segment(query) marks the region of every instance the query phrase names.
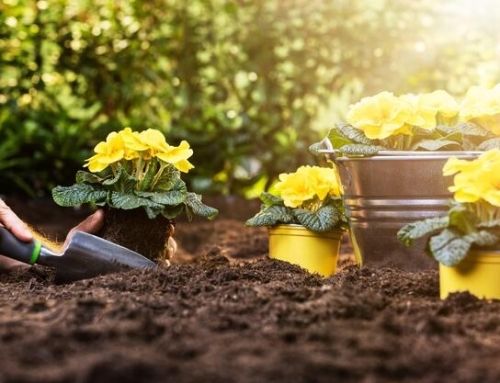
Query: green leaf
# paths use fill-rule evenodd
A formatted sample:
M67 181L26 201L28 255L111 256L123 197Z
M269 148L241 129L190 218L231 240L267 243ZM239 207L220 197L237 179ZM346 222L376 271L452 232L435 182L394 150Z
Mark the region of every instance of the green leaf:
M463 122L465 123L460 123L456 125L456 129L462 133L464 135L480 137L484 137L490 135L489 131L476 124L468 122Z
M441 136L438 131L425 129L418 126L412 126L410 129L411 135L414 136L424 137L433 138L438 138Z
M348 156L369 156L376 155L379 151L388 149L381 146L374 146L358 144L350 144L344 146L339 149L339 151Z
M356 128L349 124L343 123L337 123L337 132L343 137L349 141L347 144L354 143L366 145L371 145L369 146L375 145L375 141L368 138L366 136L362 130Z
M445 217L435 217L407 224L400 229L397 233L397 239L402 243L407 246L411 246L414 240L425 236L447 227L449 222L448 217L444 216Z
M94 173L86 172L87 171L78 170L76 174L76 182L79 183L100 183L103 179L103 178Z
M150 207L157 207L162 208L162 205L152 201L148 198L144 198L135 194L117 192L113 190L110 194L109 202L111 206L118 209L129 210L141 207L149 206Z
M195 214L209 219L213 219L218 214L218 210L212 207L205 205L202 201L201 196L194 193L188 193L185 202L186 207L188 212L191 212Z
M467 236L472 240L474 244L480 247L490 247L495 245L498 243L499 237L496 235L486 230L480 230L482 231L472 233Z
M279 205L283 205L283 199L270 193L266 192L262 192L260 196L260 200L262 201L265 206Z
M412 150L416 150L423 149L429 151L437 151L445 149L448 150L460 150L462 146L455 141L449 140L441 140L423 139L415 144L412 148Z
M487 151L491 149L500 149L500 138L493 138L483 142L478 146L478 150L483 151Z
M150 199L152 201L164 205L178 205L185 202L187 194L188 194L186 184L180 179L176 179L170 190L166 191L158 192L136 191L135 194L141 197Z
M82 184L77 184L68 187L60 186L55 187L52 191L52 197L56 204L67 207L72 206L77 206L91 202L96 203L105 202L108 193L104 190L97 188L90 184Z
M328 132L327 137L333 149L338 149L343 146L352 143L352 140L351 140L342 134L337 127L334 127ZM320 148L324 148L323 147L322 143L320 143L319 142Z
M487 228L500 227L500 219L494 219L492 220L483 222L479 222L477 225L478 228Z
M322 150L326 149L323 144L322 142L318 142L311 144L309 147L309 151L312 155L317 156L323 155L325 153L320 153L320 150Z
M446 266L451 267L456 265L462 261L467 255L471 247L473 240L468 236L464 236L460 231L452 229L445 229L440 233L430 238L428 245L428 249L436 260Z
M476 230L475 228L476 220L473 214L467 210L465 206L461 204L454 204L450 209L448 213L449 221L449 225L457 228L463 233L469 234L468 233Z
M315 212L303 209L298 209L294 210L294 214L300 224L312 231L319 232L328 231L336 227L339 220L339 215L337 210L332 206L327 205L319 209Z
M169 206L162 209L153 209L149 207L145 208L148 215L148 216L152 217L150 216L156 217L160 212L165 218L169 219L173 219L177 217L179 215L186 209L186 213L189 221L190 220L192 219L191 213L187 210L185 204L179 204L181 205L173 206Z
M246 221L245 226L272 226L278 224L289 224L296 223L295 218L290 208L283 206L274 205L266 208L260 211L253 217Z
M147 198L154 202L162 205L166 205L175 206L185 202L187 194L187 190L181 190L183 191L175 190L164 192L143 192L137 191L136 194L137 195L144 198Z
M473 245L476 245L480 247L490 247L495 245L498 243L499 237L485 230L468 234L464 236L460 231L452 229L446 229L438 235L431 238L429 242L429 248L435 259L444 265L450 267L455 266L461 262L467 255Z
M458 129L456 127L452 127L447 125L438 125L435 129L436 132L440 133L441 136L448 136L448 135L457 133Z
M138 182L136 178L127 173L123 167L119 165L116 177L104 180L102 184L106 189L123 193L133 194L134 191Z
M139 185L139 190L143 191L147 191L150 187L159 167L159 163L157 158L153 157L155 158L152 158L147 168L147 170L142 180Z
M166 166L161 174L160 178L156 181L154 185L152 185L152 189L156 191L168 191L174 188L180 179L180 171L172 165Z

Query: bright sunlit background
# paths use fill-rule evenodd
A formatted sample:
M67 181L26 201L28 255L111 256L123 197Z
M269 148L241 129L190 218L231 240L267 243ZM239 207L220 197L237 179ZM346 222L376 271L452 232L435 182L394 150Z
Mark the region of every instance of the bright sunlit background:
M193 147L195 169L187 180L191 188L203 193L255 195L281 172L294 170L297 166L317 161L308 151L309 145L321 139L331 124L343 118L349 105L364 96L387 90L397 94L445 89L459 99L471 85L492 86L500 81L500 3L494 0L167 0L130 1L117 0L2 0L0 9L0 193L22 193L33 196L48 195L53 185L73 183L75 173L90 154L93 146L110 132L128 126L138 130L150 127L162 130L173 145L186 138Z

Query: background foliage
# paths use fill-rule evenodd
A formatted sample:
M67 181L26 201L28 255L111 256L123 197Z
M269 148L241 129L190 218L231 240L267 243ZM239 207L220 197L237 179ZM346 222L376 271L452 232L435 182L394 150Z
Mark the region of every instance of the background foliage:
M196 167L186 180L191 189L201 193L255 195L282 171L294 171L300 165L316 162L308 151L309 145L321 138L336 119L341 119L349 103L377 91L417 92L443 88L460 97L467 87L474 84L491 85L500 80L500 48L496 39L500 16L494 0L458 0L443 2L428 0L188 0L96 0L2 0L0 6L0 191L45 195L56 185L69 185L96 143L112 131L128 125L134 129L160 128L174 146L184 138L195 148L192 160Z

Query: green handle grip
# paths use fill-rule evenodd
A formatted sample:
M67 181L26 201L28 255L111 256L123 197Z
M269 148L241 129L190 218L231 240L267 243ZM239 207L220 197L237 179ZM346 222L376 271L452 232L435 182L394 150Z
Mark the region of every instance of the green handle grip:
M30 242L24 242L20 240L4 227L0 226L0 254L27 264L32 264L36 263L40 254L42 245L41 242L36 239Z

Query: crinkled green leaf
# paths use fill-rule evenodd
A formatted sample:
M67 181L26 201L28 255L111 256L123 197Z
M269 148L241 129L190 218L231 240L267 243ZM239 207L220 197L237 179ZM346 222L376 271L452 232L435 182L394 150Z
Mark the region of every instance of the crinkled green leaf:
M452 127L447 125L438 125L435 129L436 132L441 136L447 136L451 134L460 133L456 127Z
M492 138L483 142L478 146L478 150L483 151L487 151L491 149L500 149L500 138Z
M369 145L357 144L350 144L343 146L338 150L345 155L350 156L369 156L376 155L380 151L388 149L382 146Z
M328 231L336 227L339 220L339 215L336 209L332 206L325 206L314 212L303 209L295 209L294 214L297 219L299 223L310 230L318 232Z
M157 158L152 158L148 166L143 178L140 183L139 189L142 191L148 191L158 170L159 166L159 162Z
M154 193L152 192L135 192L139 196L148 198L152 201L159 204L164 205L176 206L184 202L186 198L187 191L171 190L172 191Z
M135 209L136 208L149 206L152 207L164 207L160 204L152 201L150 199L141 197L135 194L124 193L112 191L110 194L109 200L110 206L120 209L127 210Z
M423 139L415 144L410 150L420 150L422 149L428 151L451 150L460 150L462 146L455 141L440 139L436 140L428 139Z
M79 183L100 183L103 179L103 178L96 174L80 170L76 172L76 182Z
M356 128L349 124L343 123L337 123L336 125L338 133L346 139L350 141L349 143L353 143L367 145L375 145L375 141L368 138L366 136L362 130ZM335 128L329 132L328 138L332 141L330 137L330 133L335 136Z
M209 219L213 219L218 214L218 210L214 208L208 206L203 203L201 196L194 193L188 193L185 203L188 214L193 213L200 216L205 217Z
M160 192L151 192L135 191L136 195L141 196L139 197L147 198L154 202L164 205L169 205L173 206L178 205L185 202L188 193L187 188L185 184L181 179L177 179L171 190Z
M483 222L479 222L477 225L478 228L500 228L500 219L494 219L492 220Z
M343 146L352 143L352 140L347 137L341 133L337 127L333 127L335 128L330 129L328 133L327 134L326 139L328 139L333 149L338 149ZM320 147L324 149L323 144L322 146L320 142Z
M160 212L165 218L170 219L174 219L184 211L186 211L186 213L188 220L192 220L192 216L189 211L186 210L185 205L186 204L179 204L181 205L173 206L169 206L168 209L164 208L165 209L155 209L148 207L145 208L148 215L149 216L153 215L154 213L155 218Z
M168 191L172 189L176 184L180 178L180 171L172 165L168 165L163 171L160 177L153 186L154 190L163 191Z
M481 137L485 137L491 134L490 133L489 131L476 124L468 122L464 122L462 123L457 124L455 128L459 131L464 135Z
M138 180L134 177L127 173L123 167L119 165L116 177L104 180L102 184L106 189L115 191L119 191L119 192L132 194L136 187Z
M326 149L322 141L321 142L317 142L310 145L309 147L309 151L312 155L317 156L323 155L323 153L320 153L320 150L324 150Z
M499 237L485 230L471 233L464 236L460 231L452 229L446 229L438 235L431 238L429 242L429 249L435 259L444 265L450 267L455 266L461 262L467 255L473 245L481 247L490 247L495 245L498 243Z
M278 224L290 224L295 223L295 218L292 213L291 209L284 206L273 205L266 208L260 211L253 217L247 220L245 224L247 226L272 226Z
M480 230L482 231L472 233L467 236L472 240L473 244L478 246L481 247L490 247L495 245L498 243L499 237L496 235L486 230Z
M260 200L262 201L265 206L279 205L283 205L283 199L280 197L267 192L262 192L260 196Z
M428 250L436 260L446 266L451 267L456 265L462 261L467 255L473 242L469 236L464 236L460 231L453 229L445 229L440 233L430 238L428 245Z
M448 213L449 221L449 225L457 228L463 233L467 234L475 230L476 219L475 219L474 215L470 213L464 205L460 204L456 204L451 207Z
M72 206L79 206L83 204L92 202L97 203L104 202L107 196L107 192L101 188L97 188L90 184L83 183L79 184L75 184L69 187L61 186L55 187L52 191L52 197L56 204L67 207Z
M412 136L418 136L424 138L424 137L431 138L439 138L441 135L438 131L425 129L421 127L417 126L411 126L410 131Z
M397 234L397 239L402 243L407 246L411 246L414 240L425 236L431 234L448 226L449 220L447 216L442 217L435 217L407 224L400 229Z

